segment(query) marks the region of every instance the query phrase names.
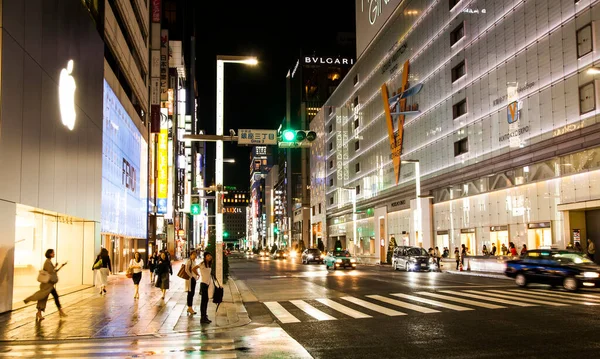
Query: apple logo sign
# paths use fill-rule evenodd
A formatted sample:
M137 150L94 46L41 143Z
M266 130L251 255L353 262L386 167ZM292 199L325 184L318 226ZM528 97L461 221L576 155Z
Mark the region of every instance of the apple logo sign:
M75 80L72 75L73 67L73 60L69 60L66 68L61 69L59 81L59 103L62 122L71 131L74 127L76 118L75 103L75 95L76 85Z

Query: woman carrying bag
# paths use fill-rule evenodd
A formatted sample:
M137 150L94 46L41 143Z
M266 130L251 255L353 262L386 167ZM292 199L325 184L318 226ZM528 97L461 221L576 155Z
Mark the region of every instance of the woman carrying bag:
M134 299L139 299L139 284L141 280L144 263L143 259L141 257L140 253L136 252L135 251L134 256L130 261L128 271L132 272L131 277L133 281L135 289Z
M187 276L185 284L185 291L187 291L187 307L188 305L187 313L190 315L198 314L193 310L193 300L197 281L200 277L197 271L199 266L196 263L196 259L197 257L196 252L192 251L190 254L188 261L184 264L184 270Z
M201 284L200 283L201 306L201 324L210 324L212 321L208 319L207 312L208 303L211 296L209 292L212 282L212 254L207 251L204 254L204 258L199 268L200 268Z
M47 301L50 294L52 294L57 308L61 317L67 317L66 313L62 309L55 286L58 281L57 272L68 263L66 262L59 266L58 264L54 265L51 260L51 259L55 257L55 251L52 249L48 249L45 254L46 260L43 266L43 271L47 273L45 276L47 281L42 281L40 284L40 290L24 300L25 305L26 304L31 301L38 301L36 308L39 310L36 314L36 321L40 321L44 319L43 314L46 308Z

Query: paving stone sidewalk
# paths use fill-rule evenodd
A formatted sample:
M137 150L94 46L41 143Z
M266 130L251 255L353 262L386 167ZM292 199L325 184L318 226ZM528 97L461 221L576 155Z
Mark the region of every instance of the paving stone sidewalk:
M69 317L60 317L52 299L49 298L44 321L35 323L36 303L8 313L0 314L0 341L23 340L48 340L82 338L98 338L173 334L171 333L194 332L203 333L241 326L250 322L239 291L234 280L230 279L224 286L224 297L215 318L216 305L210 302L208 308L208 316L214 322L200 325L200 304L199 285L197 285L194 300L194 308L199 314L192 316L188 316L186 302L187 294L184 290L184 281L175 274L182 262L174 262L173 267L174 275L171 276L170 287L163 301L160 289L151 285L149 271L144 271L140 285L140 299L133 299L134 288L132 281L123 275L111 275L107 289L107 295L101 296L97 288L89 288L60 297L63 308Z

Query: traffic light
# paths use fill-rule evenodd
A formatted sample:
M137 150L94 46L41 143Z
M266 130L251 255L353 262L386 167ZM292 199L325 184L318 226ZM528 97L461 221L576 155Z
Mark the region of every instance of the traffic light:
M223 233L223 237L226 238L228 238L229 234L227 231L224 231Z
M191 204L190 207L190 213L193 215L200 215L200 204Z
M286 129L279 132L278 144L280 148L289 148L306 147L310 147L311 143L316 139L317 135L315 131L305 130L300 130Z

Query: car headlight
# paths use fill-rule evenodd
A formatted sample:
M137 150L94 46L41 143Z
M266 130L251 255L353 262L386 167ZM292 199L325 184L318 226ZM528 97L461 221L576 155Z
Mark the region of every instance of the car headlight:
M295 252L291 252L290 256L292 257L296 257L297 253Z
M355 260L354 258L349 261L352 263L356 263L356 258Z
M310 254L306 256L310 259L314 258L313 257L313 256L314 255Z
M600 273L596 272L583 272L583 277L588 278L596 278L600 277Z
M338 263L342 263L342 259L336 259L336 261L334 262Z
M320 257L321 259L325 259L323 258L326 256L322 255Z

